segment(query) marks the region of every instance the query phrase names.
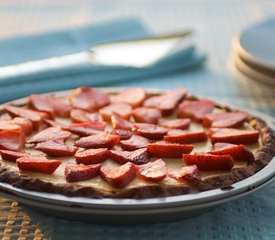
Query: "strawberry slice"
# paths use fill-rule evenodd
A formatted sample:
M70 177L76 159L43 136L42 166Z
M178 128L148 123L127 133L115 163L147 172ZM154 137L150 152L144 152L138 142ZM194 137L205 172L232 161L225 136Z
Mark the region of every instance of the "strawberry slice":
M160 123L158 124L161 126L174 129L182 129L184 130L189 128L191 121L189 118L183 118L185 119L181 119L169 120L163 121Z
M35 94L31 94L28 99L29 103L30 106L36 110L43 112L48 112L52 114L54 114L54 109L48 98L46 96Z
M206 115L203 120L203 125L206 127L210 127L225 128L230 127L235 128L240 127L243 125L247 118L247 114L242 112L222 112L220 113L211 113Z
M67 131L63 130L59 127L50 127L45 129L33 136L31 138L28 142L29 143L33 143L44 142L50 140L60 140L58 139L67 140L71 135L71 133Z
M242 130L231 128L211 128L209 132L210 138L212 143L223 142L235 144L252 144L257 142L259 137L259 131L255 130Z
M72 182L85 181L94 178L100 174L100 172L101 164L90 165L88 166L80 164L81 165L74 165L66 166L65 171L66 182Z
M108 183L117 188L122 188L127 186L135 177L135 165L132 163L128 162L118 167L114 167L102 166L100 170L100 173L101 175Z
M189 117L195 121L202 121L205 116L213 111L215 107L215 103L213 101L205 99L201 100L195 101L185 101L179 105L178 110L178 117L181 118L189 118Z
M53 108L54 112L55 115L61 117L68 117L70 116L70 112L72 108L71 104L66 100L68 99L62 99L54 97L48 97L48 99Z
M39 156L28 156L26 157L22 157L17 159L16 162L17 165L20 170L23 171L38 172L48 174L53 174L54 172L59 166L62 162L59 160L49 160L43 157Z
M115 129L131 130L133 126L131 122L128 121L116 113L113 113L111 117L112 128Z
M79 109L72 109L70 112L70 116L71 120L75 123L82 123L92 121L99 121L99 115L95 113L90 113L86 111Z
M8 150L0 150L1 155L2 159L14 162L19 158L21 157L25 157L30 155L29 153L21 152L12 151Z
M167 168L165 162L161 159L159 159L153 162L149 162L145 164L138 166L137 167L137 171L136 171L138 176L146 181L153 182L157 182L163 180L167 175Z
M200 173L196 165L191 165L189 166L184 166L178 170L174 170L169 173L169 177L176 179L179 182L193 182L195 183L202 180L201 179Z
M0 121L0 130L16 130L24 132L25 135L29 135L32 132L33 128L32 122L28 119L20 117L17 117L11 120L6 120Z
M30 120L34 125L35 128L38 128L38 126L42 119L41 116L40 112L38 112L33 110L25 109L25 108L8 105L4 105L3 108L9 113L14 116L26 118Z
M10 121L12 122L10 123L13 123L19 126L20 126L21 129L24 134L27 135L31 134L31 133L33 130L33 125L31 121L29 119L20 117L16 117Z
M193 150L194 146L195 145L186 144L170 143L160 142L158 143L148 143L147 148L149 155L154 157L165 158L179 158L181 157L183 153L189 153Z
M227 155L225 154L231 155L235 162L236 161L254 161L255 159L255 158L252 152L243 145L242 144L238 145L226 143L215 143L214 146L214 150L210 151L209 153L216 155Z
M142 148L146 148L148 143L151 142L148 139L141 136L135 135L133 135L130 139L126 140L120 141L120 144L123 150L126 150L131 151L136 150Z
M116 103L121 102L126 103L132 106L132 107L136 107L140 106L145 99L146 97L146 93L144 89L142 88L131 88L123 90L112 99L112 102Z
M109 152L108 148L101 148L97 149L92 149L82 150L78 150L75 155L76 161L79 165L81 163L86 165L100 163L106 160L109 156Z
M41 112L45 112L47 113L54 118L54 116L64 117L68 117L70 113L71 107L71 106L66 100L58 98L51 96L40 95L36 94L32 94L29 98L29 105L36 110Z
M109 158L121 164L123 164L129 161L137 165L144 164L148 162L149 160L149 156L146 148L141 148L143 149L140 149L132 151L111 150L110 149Z
M10 120L8 121L0 121L0 130L14 130L21 131L21 127L18 125L14 123Z
M105 107L100 109L99 112L104 121L110 122L111 121L111 117L113 113L116 113L125 119L129 119L131 115L132 108L131 105L124 103L113 103Z
M80 136L86 136L98 134L102 134L107 125L107 123L106 122L102 122L94 121L96 122L90 121L89 122L81 123L77 123L71 124L68 126L68 130L75 134L79 135Z
M114 145L119 143L120 139L121 138L117 135L108 134L110 135L101 134L98 134L96 135L92 135L87 137L83 137L79 139L79 140L75 142L75 146L85 148L112 148Z
M207 134L203 131L200 131L196 132L183 132L179 134L170 135L165 135L163 139L168 142L177 143L187 144L189 143L202 142L207 141ZM169 133L171 134L171 132Z
M23 132L22 131L14 130L3 130L1 131L0 132L0 149L15 151L20 151L24 148L25 142L25 136Z
M167 128L162 127L157 125L152 124L140 123L136 123L133 128L134 132L138 135L140 135L147 138L152 139L162 139L164 135L166 135L168 131Z
M72 92L69 97L69 101L72 105L74 108L78 108L89 112L94 112L103 107L109 104L110 102L109 94L104 92L101 92L97 90L87 87L81 87L79 88L78 88L73 91Z
M147 107L158 108L161 112L163 117L171 114L173 112L177 105L184 97L187 93L187 90L183 88L179 88L177 89L171 90L164 94L159 96L154 96L147 99L145 101L143 104L143 106Z
M183 154L183 161L188 165L197 165L198 169L201 171L223 171L230 170L233 168L234 162L233 158L229 155L214 155L207 153L197 153L195 154Z
M75 148L69 148L65 143L63 140L49 140L44 142L40 142L36 145L35 149L43 152L50 156L57 157L66 157L74 155L77 149Z
M179 129L169 129L167 133L167 135L170 135L168 136L173 135L179 135L184 134L188 131L180 129Z
M134 133L132 131L123 129L113 129L112 134L117 135L119 135L121 140L126 140L130 138L131 138L131 135L132 137Z
M153 124L157 124L159 120L162 116L162 115L160 110L155 108L140 107L135 109L132 112L132 114L136 122L145 123Z
M49 119L54 120L54 116L55 118L54 114L47 112L39 112L40 114L40 116L43 122L44 119Z
M29 105L32 107L36 110L43 112L47 112L54 116L67 117L69 116L71 108L71 106L68 102L63 99L57 98L56 97L40 95L36 94L32 94L29 98Z
M43 121L47 126L52 127L57 127L61 128L65 130L67 129L67 126L66 126L62 123L49 119L43 119Z

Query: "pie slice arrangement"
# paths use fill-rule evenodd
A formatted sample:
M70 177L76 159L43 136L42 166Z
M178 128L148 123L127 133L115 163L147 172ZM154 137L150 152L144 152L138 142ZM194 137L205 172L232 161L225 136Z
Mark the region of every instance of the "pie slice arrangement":
M20 188L42 192L58 193L69 196L82 196L92 198L147 198L162 197L200 192L212 189L225 188L254 174L267 165L275 155L275 143L274 132L260 119L245 112L235 110L208 99L200 99L192 95L185 88L180 88L158 93L153 93L142 88L131 88L115 92L111 92L85 87L80 87L65 94L30 95L23 104L9 103L1 105L0 124L0 182L4 182Z

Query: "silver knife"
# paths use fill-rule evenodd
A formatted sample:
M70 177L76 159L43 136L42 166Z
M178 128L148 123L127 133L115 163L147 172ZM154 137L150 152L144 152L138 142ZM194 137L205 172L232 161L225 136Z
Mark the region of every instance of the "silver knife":
M157 62L167 58L191 45L191 38L193 34L193 30L185 30L185 31L174 33L142 38L133 39L125 41L113 42L100 44L93 47L90 50L66 55L53 57L45 59L27 62L23 63L0 67L0 83L4 84L4 81L10 78L15 78L26 77L34 73L37 75L54 72L60 72L77 68L94 69L96 71L100 71L101 67L105 67L102 69L110 68L125 67L140 68L149 67Z

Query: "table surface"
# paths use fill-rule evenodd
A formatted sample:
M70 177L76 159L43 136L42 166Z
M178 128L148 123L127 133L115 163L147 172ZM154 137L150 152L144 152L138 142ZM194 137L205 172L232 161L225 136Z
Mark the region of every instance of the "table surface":
M229 60L232 49L231 45L232 37L239 33L241 29L249 24L275 13L275 1L182 1L178 0L146 1L90 1L86 0L68 1L56 1L52 0L44 1L31 0L27 1L6 0L0 2L0 38L6 38L21 35L25 35L94 23L110 20L121 17L134 16L138 18L155 33L177 30L194 25L198 30L197 43L200 48L208 54L208 60L206 66L199 70L176 74L160 78L145 79L137 83L123 83L123 87L136 85L154 88L168 88L184 86L193 93L209 97L241 107L260 111L275 117L275 93L274 89L250 80L237 78L229 70ZM107 226L75 222L59 219L35 212L13 201L0 197L0 238L5 239L63 239L67 236L71 239L85 239L93 235L93 239L126 239L130 238L143 239L180 239L184 238L193 239L275 239L275 220L270 221L275 213L275 186L274 184L251 195L217 208L210 212L198 217L171 223L163 223L139 226Z

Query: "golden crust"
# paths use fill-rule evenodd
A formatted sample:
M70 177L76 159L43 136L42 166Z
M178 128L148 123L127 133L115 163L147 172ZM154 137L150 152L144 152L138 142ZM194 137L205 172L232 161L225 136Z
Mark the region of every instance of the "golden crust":
M233 169L228 173L216 176L212 176L207 178L202 181L190 186L185 185L179 186L157 184L149 184L145 186L136 187L121 189L118 191L113 190L106 191L93 187L85 187L70 183L62 184L53 184L39 179L35 179L19 172L11 169L0 162L0 182L4 182L19 188L41 192L45 192L62 194L68 196L79 196L91 198L147 198L173 196L178 195L187 194L191 192L199 192L219 188L228 188L233 184L246 178L256 173L269 163L275 155L275 135L273 130L269 128L263 120L249 115L249 119L248 121L251 126L260 132L260 137L263 143L256 153L255 157L255 161L248 163L247 167ZM227 106L217 104L216 107L223 109L227 111L233 111ZM188 94L187 99L197 100L198 98Z

